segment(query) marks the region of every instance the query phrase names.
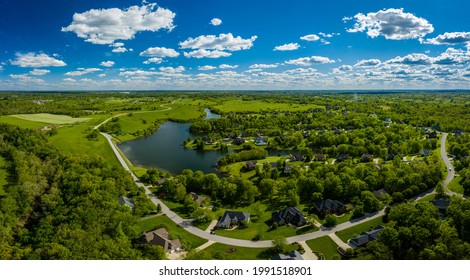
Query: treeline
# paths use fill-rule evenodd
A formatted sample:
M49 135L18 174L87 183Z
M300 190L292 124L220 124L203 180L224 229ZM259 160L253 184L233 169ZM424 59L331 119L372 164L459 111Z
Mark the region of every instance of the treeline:
M92 158L81 156L62 156L50 145L42 134L33 130L21 129L15 126L0 124L0 154L8 163L7 169L10 176L4 190L4 195L0 197L0 259L120 259L163 258L164 254L162 249L133 244L132 239L139 237L140 233L136 223L139 216L154 210L154 206L147 200L143 190L137 188L128 174L120 168L109 164L100 158ZM134 200L135 206L133 211L117 202L120 195L128 196Z
M470 226L464 221L468 220L468 214L466 214L470 209L470 203L466 200L460 198L454 197L451 201L450 205L445 213L446 219L442 219L442 215L430 202L419 202L415 204L407 203L400 204L391 208L390 212L385 216L385 220L389 222L387 225L380 233L377 240L368 243L366 248L357 250L358 255L362 258L368 258L384 260L398 259L396 260L410 259L417 260L421 259L426 260L445 260L468 259L470 255Z
M470 193L470 136L468 133L469 132L456 136L449 134L448 137L449 143L449 147L448 151L455 159L453 162L455 169L459 174L461 179L459 183L464 189L464 194L469 195Z
M222 166L237 162L253 160L256 160L265 159L267 155L266 151L262 149L252 149L250 150L245 150L235 153L229 153L221 157L218 162L218 165Z

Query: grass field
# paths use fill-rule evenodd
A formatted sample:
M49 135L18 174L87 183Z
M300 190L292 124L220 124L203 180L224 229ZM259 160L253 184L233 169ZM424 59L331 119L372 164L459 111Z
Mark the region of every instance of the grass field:
M16 125L22 128L37 129L38 129L47 125L49 124L47 123L34 121L30 121L22 119L17 118L12 116L0 116L0 122L3 123L9 124Z
M256 212L253 208L253 205L243 208L231 209L237 211L241 211L251 213L252 217L250 222L246 228L238 228L231 230L216 230L216 234L222 236L240 239L251 240L259 233L261 236L260 240L271 240L278 236L288 237L300 234L311 232L318 230L319 229L315 227L309 228L300 228L300 229L288 226L280 226L274 230L270 230L271 221L272 217L272 212L268 210L268 206L264 204L261 204L260 211L263 214L259 217L253 216Z
M20 119L29 121L40 122L50 124L71 124L89 121L91 119L87 118L73 118L69 116L63 115L57 115L42 113L38 114L25 114L13 115L11 116Z
M460 182L462 178L460 177L456 177L449 183L448 188L448 189L452 191L460 194L464 194L464 189Z
M435 199L436 198L436 194L432 194L427 196L425 198L424 196L421 200L420 198L419 201L428 201L428 202Z
M338 245L328 236L325 236L321 237L306 241L306 243L310 248L311 250L315 252L316 251L320 252L324 255L326 260L341 259L341 257L337 250Z
M147 231L151 231L161 226L159 225L165 225L169 232L173 236L177 236L191 245L191 248L196 248L208 241L199 237L188 232L177 225L171 220L166 216L159 216L151 218L144 220L138 221L138 226L141 228L142 232Z
M382 217L377 217L367 222L351 227L338 232L336 234L341 240L347 243L348 240L359 235L362 232L371 230L377 226L380 225L384 224L382 221Z
M213 256L217 254L221 256L227 260L262 260L271 259L272 255L270 252L269 248L251 248L241 247L216 243L203 250ZM296 245L288 245L288 251L292 250L297 249Z
M238 100L230 100L225 102L221 105L217 105L212 107L225 113L234 112L244 112L248 111L252 112L271 111L304 111L309 109L318 108L323 108L325 107L313 104L299 104L291 103L293 104L285 103L271 103L264 101L245 101L237 99Z
M0 196L4 194L4 188L3 188L7 183L7 172L5 168L5 163L6 165L5 159L2 157L0 157Z

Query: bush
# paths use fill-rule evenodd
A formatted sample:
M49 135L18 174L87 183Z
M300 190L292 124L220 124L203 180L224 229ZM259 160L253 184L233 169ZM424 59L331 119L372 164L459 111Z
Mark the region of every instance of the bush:
M325 217L325 222L324 226L328 227L332 227L337 225L337 217L331 214L327 214Z

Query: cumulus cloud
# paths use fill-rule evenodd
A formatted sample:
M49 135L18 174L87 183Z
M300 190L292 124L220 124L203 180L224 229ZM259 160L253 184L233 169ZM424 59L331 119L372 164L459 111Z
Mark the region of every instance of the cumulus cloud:
M25 54L17 53L16 55L16 59L10 62L12 65L16 65L20 67L32 67L36 68L41 67L57 67L66 66L66 63L61 60L56 59L47 55L43 53L35 54L37 53L35 53L30 52Z
M111 44L118 40L128 40L133 39L138 32L145 31L150 31L155 32L161 29L166 29L170 31L174 28L173 21L176 14L169 10L159 7L157 8L156 4L148 4L140 6L132 6L126 9L122 10L118 8L102 9L94 9L81 13L74 14L72 23L68 26L61 29L62 32L73 32L79 37L85 39L85 41L95 44Z
M320 40L320 37L319 36L314 34L309 34L311 35L307 35L300 37L301 40L310 41L316 41Z
M104 61L100 63L101 66L106 67L110 67L114 66L115 62L113 61Z
M156 64L161 64L163 61L163 59L159 57L153 57L143 62L145 64L155 63Z
M149 48L146 50L140 53L140 56L155 57L177 57L181 54L174 50L174 49L162 47L155 47L153 48Z
M231 53L223 51L216 50L212 51L209 51L205 49L199 49L194 51L188 52L184 52L184 56L188 58L194 57L195 58L214 58L227 57L231 56Z
M403 57L397 56L396 58L386 61L387 64L395 64L414 65L428 65L432 63L432 59L428 56L424 54L414 53L410 54Z
M279 46L276 46L274 49L274 51L290 51L299 49L300 45L297 43L290 43Z
M434 31L433 26L426 19L418 17L410 13L405 13L403 9L391 9L383 10L366 14L359 13L354 16L355 23L353 28L347 29L347 32L366 32L368 36L374 38L379 36L383 36L387 39L394 40L413 39L420 38ZM344 20L350 20L353 18L344 18Z
M280 65L277 63L275 64L254 64L248 67L251 69L265 69L276 68Z
M203 66L199 66L198 69L198 70L205 71L217 69L218 68L213 66L207 65Z
M117 47L113 49L112 52L117 53L131 52L134 50L132 49L128 49L124 47Z
M51 72L49 71L51 70L43 69L35 69L29 72L31 75L40 76L45 75Z
M362 60L355 64L354 67L367 67L376 66L380 64L381 62L380 60L376 59L371 59L367 60Z
M105 74L99 74L98 77L105 77L107 75Z
M248 39L244 39L239 36L235 37L230 33L226 34L220 34L219 36L211 35L202 35L196 38L189 38L179 44L182 49L196 49L217 50L222 51L226 50L231 51L237 51L242 50L249 49L253 46L253 42L257 39L257 36L253 36Z
M214 18L211 20L211 24L214 26L218 26L222 24L222 20L218 18Z
M470 32L453 32L449 33L447 32L445 33L437 36L437 37L429 39L423 40L421 40L422 43L427 44L439 45L448 44L461 44L470 43Z
M334 63L335 61L330 59L326 57L318 56L312 56L310 57L305 57L292 60L289 60L284 63L288 64L302 66L310 66L314 64L321 64Z
M468 56L465 52L465 51L452 48L449 48L443 53L439 55L439 56L432 59L433 64L444 65L449 65L464 64L470 61L470 56Z
M101 69L97 68L79 68L75 71L71 71L64 74L64 75L69 76L80 76L95 72L99 71L103 71Z
M331 37L342 35L339 33L331 33L329 34L321 32L318 34L321 35L322 37L329 38L333 38Z
M238 68L238 65L230 65L226 64L222 64L218 66L220 67L218 68L223 69L233 69Z
M158 69L162 72L169 73L180 73L184 71L185 71L185 67L183 66L179 66L175 68L173 67L161 67Z

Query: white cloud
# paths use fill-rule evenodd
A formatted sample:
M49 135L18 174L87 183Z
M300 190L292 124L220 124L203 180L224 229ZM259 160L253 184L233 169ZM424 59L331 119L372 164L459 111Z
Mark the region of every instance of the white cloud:
M45 75L51 72L49 71L51 70L41 69L35 69L29 72L32 75L38 76Z
M218 68L213 66L207 65L203 66L199 66L198 69L198 70L205 71L217 69Z
M100 63L101 66L106 67L110 67L114 66L115 62L113 61L104 61Z
M0 71L4 70L4 68L1 64L0 67Z
M120 53L129 52L127 51L131 52L134 50L132 49L128 49L124 47L116 47L118 48L114 48L112 51L112 52L116 53Z
M224 51L222 50L235 51L249 49L253 46L253 42L257 39L257 36L253 36L249 39L244 39L239 36L235 37L230 33L226 34L220 34L219 36L211 35L202 35L196 38L189 38L184 41L179 43L180 47L184 49L196 49L215 50Z
M417 17L410 13L405 13L403 9L391 9L383 10L373 13L369 13L366 15L359 13L354 16L356 22L353 27L347 30L347 32L366 32L368 36L374 38L379 36L383 36L387 39L395 40L412 39L420 38L434 31L433 26L426 19ZM350 18L344 18L347 20Z
M307 35L300 37L301 40L310 41L316 41L320 40L320 37L319 36L314 34L309 34L311 35Z
M367 60L362 60L355 64L354 67L365 67L376 66L380 64L381 62L380 60L376 59L371 59Z
M448 44L461 44L470 43L470 32L453 32L449 33L447 32L445 33L437 36L437 37L429 39L423 40L421 40L422 43L427 44L439 45Z
M22 84L41 84L45 83L45 81L41 79L33 77L31 77L25 74L9 74L10 78L17 80Z
M277 68L279 64L277 63L275 64L255 64L248 67L251 69L264 69Z
M288 64L302 66L310 66L313 64L319 64L334 63L335 61L330 59L326 57L316 56L312 56L310 57L305 57L292 60L289 60L284 63Z
M95 72L99 71L103 71L101 69L97 68L79 68L75 71L71 71L64 74L64 75L69 76L80 76Z
M140 56L157 57L178 57L180 54L176 51L174 49L162 47L155 47L153 48L149 48L146 50L140 53Z
M448 48L445 52L439 55L439 56L432 59L433 64L444 65L449 65L464 64L470 61L470 56L467 55L464 50L461 50L452 48Z
M338 33L331 33L329 34L321 32L320 31L319 35L326 38L332 38L334 36L338 36L342 34Z
M62 81L66 83L76 83L77 81L75 79L71 78L64 78Z
M66 66L66 63L61 60L56 59L47 55L43 53L35 54L37 53L35 53L30 52L25 54L17 53L16 54L16 59L12 61L11 62L12 65L16 65L22 67L57 67Z
M216 50L212 51L210 51L203 49L199 49L194 51L187 53L189 52L184 52L184 56L188 58L194 57L195 58L214 58L227 57L231 56L231 53L223 51Z
M159 7L156 10L156 4L148 4L140 6L132 6L126 9L122 10L118 8L104 9L94 9L81 13L74 14L72 23L68 26L61 29L62 32L73 32L79 37L85 39L86 42L90 42L94 44L111 44L118 40L128 40L133 39L136 33L143 31L150 31L155 32L161 29L166 29L170 31L174 28L173 21L176 14L169 10Z
M222 64L218 66L220 67L218 68L223 69L233 69L238 68L238 65L230 65L226 64Z
M424 54L414 53L410 54L403 57L397 56L396 58L386 61L387 64L395 64L414 65L428 65L432 63L432 59L428 56Z
M163 59L159 57L153 57L143 62L145 64L155 63L156 64L161 64L163 61Z
M161 67L158 69L162 72L169 73L180 73L184 71L185 71L185 67L183 66L179 66L175 68L171 67Z
M299 49L300 45L297 43L290 43L279 46L276 46L274 49L274 51L290 51Z
M107 75L105 74L100 74L97 76L101 77L105 77Z
M211 20L211 24L214 26L218 26L222 24L222 20L218 18L214 18Z

